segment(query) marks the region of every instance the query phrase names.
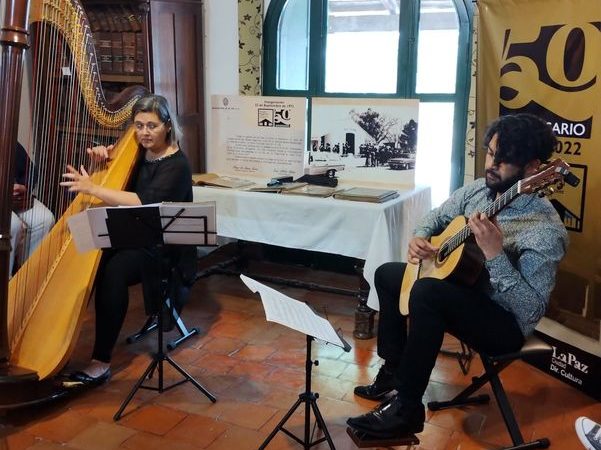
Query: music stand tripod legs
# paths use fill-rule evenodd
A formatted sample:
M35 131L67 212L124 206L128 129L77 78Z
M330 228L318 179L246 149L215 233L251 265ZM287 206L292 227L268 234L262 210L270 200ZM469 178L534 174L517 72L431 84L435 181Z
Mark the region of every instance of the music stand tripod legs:
M121 417L123 412L139 388L158 391L159 394L186 382L190 382L208 398L215 404L216 398L205 388L180 366L165 352L163 342L163 322L162 313L157 313L157 328L158 332L157 337L158 348L152 360L141 377L138 380L122 404L117 412L113 417L114 421L118 421ZM182 375L184 379L165 387L163 376L163 364L165 361L168 363ZM156 368L158 375L157 386L142 385L147 378L151 378Z
M327 440L331 449L335 450L334 444L316 402L320 394L311 392L311 374L313 365L318 365L318 361L311 360L311 343L314 339L312 336L306 335L307 346L305 367L306 371L306 384L305 392L299 394L299 398L293 405L259 448L259 450L265 449L269 443L280 430L302 445L306 450ZM305 407L304 441L297 437L284 427L285 424L299 406L304 403ZM315 416L316 424L324 433L324 437L312 442L310 417L311 413L311 408Z

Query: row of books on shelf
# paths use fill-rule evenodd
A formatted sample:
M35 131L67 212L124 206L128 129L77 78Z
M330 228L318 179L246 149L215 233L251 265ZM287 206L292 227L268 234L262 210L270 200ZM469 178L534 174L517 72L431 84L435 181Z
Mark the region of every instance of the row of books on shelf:
M390 189L384 189L360 187L340 188L326 186L314 185L303 182L295 182L283 183L273 186L261 186L249 180L227 176L221 176L214 174L194 174L193 179L194 185L236 189L254 192L268 192L285 194L290 195L300 195L325 198L331 196L338 199L356 201L375 203L382 203L395 198L399 196L398 191Z
M145 45L141 19L139 15L135 14L133 9L127 6L107 6L100 8L91 8L87 10L87 14L99 61L101 74L143 74L145 70Z

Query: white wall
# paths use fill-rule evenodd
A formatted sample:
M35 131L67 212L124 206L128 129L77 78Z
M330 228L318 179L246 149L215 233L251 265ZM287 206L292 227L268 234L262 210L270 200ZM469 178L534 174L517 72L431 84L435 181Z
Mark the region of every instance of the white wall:
M211 119L211 95L237 95L239 88L239 78L238 69L239 65L238 50L238 0L205 0L204 5L204 16L205 86L206 148L208 152L212 133Z

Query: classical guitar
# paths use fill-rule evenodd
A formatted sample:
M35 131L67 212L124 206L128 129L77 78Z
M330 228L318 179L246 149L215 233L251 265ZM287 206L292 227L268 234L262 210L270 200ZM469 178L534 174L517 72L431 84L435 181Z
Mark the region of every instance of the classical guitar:
M427 277L441 279L448 279L469 286L475 283L483 267L484 258L472 235L471 230L467 224L467 217L459 216L452 220L441 234L430 238L431 243L439 249L433 259L422 260L417 264L407 263L402 282L399 305L400 313L406 316L409 312L409 298L412 287L416 280ZM483 212L490 219L521 194L537 193L541 196L550 195L554 190L562 187L564 183L564 177L574 177L569 171L570 166L559 158L550 163L542 166L537 173L516 183L487 206Z

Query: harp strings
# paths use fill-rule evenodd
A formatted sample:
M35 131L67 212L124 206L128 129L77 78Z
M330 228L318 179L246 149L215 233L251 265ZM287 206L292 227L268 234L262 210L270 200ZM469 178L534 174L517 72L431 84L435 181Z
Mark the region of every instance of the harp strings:
M17 345L22 331L32 310L39 300L39 294L45 278L52 269L66 241L70 238L66 221L59 218L75 214L90 206L92 198L85 195L82 202L73 203L74 195L58 185L68 163L78 169L82 166L95 177L101 177L106 167L106 163L87 155L86 148L96 145L108 145L115 142L115 128L128 114L129 105L124 106L118 119L106 118L112 113L107 109L103 90L97 87L100 81L93 40L85 13L81 6L71 0L64 0L60 2L43 0L43 20L32 23L33 39L29 57L31 73L29 78L25 76L24 83L31 83L31 132L29 142L25 146L36 169L28 174L28 186L34 186L32 202L39 201L52 211L57 222L53 231L22 264L11 280L9 288L12 292L9 308L9 333L12 348ZM17 250L23 259L32 251L31 240L27 238L20 242ZM29 218L34 223L39 223L42 212L33 207ZM74 39L72 27L80 27L79 37ZM62 11L55 9L58 3L66 9Z

